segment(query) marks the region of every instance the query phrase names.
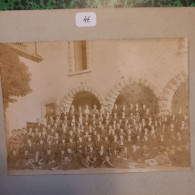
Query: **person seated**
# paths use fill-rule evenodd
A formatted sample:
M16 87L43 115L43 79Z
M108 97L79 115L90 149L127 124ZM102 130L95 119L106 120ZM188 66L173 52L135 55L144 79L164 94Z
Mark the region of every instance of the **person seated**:
M129 147L125 146L120 150L118 157L123 160L128 160L130 158L128 148Z
M43 161L43 163L40 167L40 168L48 170L52 170L57 167L57 163L55 159L54 155L51 149L49 148L47 148L46 153L43 157L42 163Z
M82 158L81 163L82 166L86 168L93 168L93 163L90 159L90 156L86 155L86 157Z
M121 125L124 127L125 126L126 118L125 112L122 112L121 115L121 119L120 117L121 121Z
M151 141L150 147L151 145L150 149L151 153L150 151L151 157L152 157L156 156L159 152L158 147L158 140L156 134L152 134L154 135L150 136L150 143Z
M60 166L58 166L58 169L62 169L63 170L75 168L75 159L76 161L75 155L72 151L71 148L67 148L66 151L62 150L60 156Z
M61 109L60 116L61 123L63 123L65 119L65 116L68 116L68 112L66 107L62 107Z
M101 144L100 149L97 154L98 162L98 167L102 167L104 165L107 167L112 168L110 167L114 167L113 166L111 162L108 154L105 150L103 144L102 146Z
M53 149L53 145L54 145L52 141L52 138L49 136L47 140L47 143L46 141L44 148L45 146L45 151L49 150L48 149L52 150Z
M30 140L32 139L27 139L27 144L26 142L25 148L30 152L28 153L33 154L35 150L36 145L33 143L34 142Z
M57 159L59 154L59 139L55 139L57 140L53 140L53 149L52 149L55 159Z
M139 147L135 144L133 144L130 151L130 159L134 162L140 162L142 157L141 153L140 152Z
M72 140L75 140L75 132L74 134L73 130L70 130L68 135L67 135L69 139L72 138Z
M116 115L120 114L119 113L118 105L116 104L114 104L114 106L112 110L112 115L114 116L116 112Z
M68 135L67 126L66 128L65 124L62 124L61 130L60 134L59 134L61 139L66 139L66 138Z
M178 130L180 133L185 143L186 142L187 143L189 141L190 137L189 124L188 125L189 121L187 122L186 122L183 120L181 120L181 122L179 124Z
M184 141L186 140L183 140L183 139L180 132L176 132L175 138L174 142L176 146L181 147L183 144L184 146Z
M110 154L110 142L107 135L106 137L105 135L103 143L105 151L109 152L107 153Z
M119 135L121 127L120 123L118 122L116 125L116 131L115 129L116 134L118 134Z
M148 136L152 137L155 133L156 135L156 131L154 125L151 126L150 135Z
M143 116L143 119L144 117L147 121L149 117L150 119L150 109L148 108L147 107Z
M111 116L109 112L107 110L107 113L106 111L104 115L100 115L100 117L103 117L103 122L105 123L106 120L109 120L107 121L111 120Z
M85 143L83 141L83 140L82 136L79 136L77 141L76 144L76 152L79 157L82 157L83 153L84 155L84 151Z
M66 139L64 138L63 137L59 143L59 151L64 150L65 151L67 143L66 144Z
M79 119L77 119L79 124L83 124L83 122L87 123L86 122L88 123L88 120L83 121L85 120L83 120L84 118L82 114L83 113L79 113L78 118Z
M110 145L110 148L111 156L114 157L118 156L119 150L119 145L118 136L115 134L114 133L113 139Z
M105 130L103 123L100 127L99 133L101 137L103 137L107 136L107 133L106 128Z
M102 116L97 116L99 122L100 121L101 121L103 125L104 121L104 117Z
M11 169L18 169L18 161L19 157L15 149L13 149L13 150L9 152L8 157L8 168Z
M165 139L164 140L164 136L165 135L161 134L158 142L158 150L160 153L164 151L165 149L166 144L167 146Z
M88 128L88 132L91 137L93 134L93 129L91 125L89 125Z
M121 113L124 113L126 115L127 112L126 105L123 105L121 111Z
M112 124L115 120L116 123L118 123L118 119L119 120L116 112L114 112L113 115L112 120Z
M25 149L24 151L20 153L18 161L18 168L21 169L33 169L33 166L31 160L31 156L28 151L28 150Z
M123 137L125 134L124 130L122 129L124 128L120 128L119 133L118 131L119 138L121 134Z
M29 160L29 164L31 165L33 169L40 168L42 168L42 165L44 165L43 160L43 155L38 149L36 150L35 150L34 154L31 155Z
M144 146L144 145L148 148L152 147L151 146L151 143L149 139L148 135L144 135L143 139L141 141L141 145Z
M101 144L102 146L103 142L103 141L99 133L98 132L95 138L94 136L94 142L96 150L99 150Z
M94 147L94 142L92 140L91 136L88 136L88 137L86 141L85 145L87 148Z
M67 148L70 148L72 152L75 152L76 150L76 144L72 138L71 136L68 140L69 140L67 144Z
M89 109L89 107L90 106L86 105L84 110L84 114L89 116L91 113Z
M17 132L14 128L14 130L12 130L12 133L8 140L9 145L8 143L9 149L8 151L13 151L14 148L14 150L18 149L19 145L19 140L17 136Z
M63 149L58 150L60 151L60 152L57 158L58 168L59 168L62 163L63 165L65 154L65 150Z
M139 105L137 102L135 105L134 112L135 114L140 112Z
M84 158L82 158L81 163L85 168L93 168L97 166L97 159L95 151L94 152L93 147L89 147L89 150L86 154Z
M175 127L173 123L171 123L168 128L166 132L166 138L168 138L170 140L175 140L176 132Z
M118 148L120 154L120 151L124 148L125 144L124 137L121 133L119 136L119 139Z
M126 139L125 144L125 146L126 144L128 151L130 147L133 143L133 141L131 135L127 135L127 139Z
M47 118L47 125L50 124L48 125L53 125L55 120L54 119L52 115L49 115Z
M83 115L82 109L81 106L79 106L77 111L76 114L77 120L78 118L78 117Z
M103 106L101 106L99 112L100 115L103 116L104 116L105 112L105 110Z
M134 114L134 104L131 103L129 106L129 108L127 112L128 116L132 115L131 116L132 116L133 112ZM132 114L131 114L131 113L132 113Z
M141 119L140 113L138 112L137 112L134 117L134 118L136 121L136 123L139 123Z
M54 137L54 135L56 131L54 127L53 126L50 128L51 129L47 131L50 136L53 137Z
M145 145L143 145L141 149L142 159L143 162L147 159L151 158L150 157L150 153L149 148Z
M42 155L45 151L45 143L43 139L40 139L39 142L35 147L37 149L34 149L40 151L41 154L42 152Z
M99 116L99 110L97 108L97 104L96 106L94 103L93 108L91 113L97 115L95 116Z
M76 154L71 148L67 147L66 153L64 159L64 168L69 169L77 169L79 168L79 164Z
M112 134L114 130L112 127L112 125L109 125L106 131L107 131L107 135L110 141L111 141L113 134Z

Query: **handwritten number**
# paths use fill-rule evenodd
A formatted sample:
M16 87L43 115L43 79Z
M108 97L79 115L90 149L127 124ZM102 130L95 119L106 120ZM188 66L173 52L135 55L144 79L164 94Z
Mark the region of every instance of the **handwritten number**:
M90 16L85 16L83 20L85 24L87 21L87 23L90 22Z

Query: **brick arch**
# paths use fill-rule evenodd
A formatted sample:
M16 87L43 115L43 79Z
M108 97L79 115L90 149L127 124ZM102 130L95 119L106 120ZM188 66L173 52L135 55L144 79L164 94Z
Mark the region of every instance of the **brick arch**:
M173 97L173 96L175 92L181 84L187 81L188 79L187 73L183 71L184 72L181 72L175 75L166 85L163 90L162 95L160 99L159 103L161 106L161 112L164 113L170 113L171 111L171 105Z
M111 111L117 98L121 91L124 87L130 84L139 84L150 89L154 94L157 98L157 100L160 96L160 92L156 86L152 83L147 81L147 80L140 78L131 77L129 78L122 78L108 93L108 94L105 99L107 104L107 108L110 112Z
M104 107L105 105L104 99L101 96L96 90L91 87L90 87L86 85L80 85L82 86L77 86L79 87L74 88L67 93L63 98L59 99L58 100L58 105L61 107L65 107L69 110L75 96L80 92L88 92L95 96L100 103L100 105Z

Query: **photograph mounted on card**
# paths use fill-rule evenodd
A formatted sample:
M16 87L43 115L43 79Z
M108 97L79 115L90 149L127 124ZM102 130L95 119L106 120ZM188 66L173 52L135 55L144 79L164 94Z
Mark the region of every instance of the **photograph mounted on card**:
M58 174L123 173L130 172L173 171L190 170L190 151L189 96L188 44L187 38L155 38L151 39L68 41L20 43L8 43L0 44L0 67L7 141L7 162L9 175Z

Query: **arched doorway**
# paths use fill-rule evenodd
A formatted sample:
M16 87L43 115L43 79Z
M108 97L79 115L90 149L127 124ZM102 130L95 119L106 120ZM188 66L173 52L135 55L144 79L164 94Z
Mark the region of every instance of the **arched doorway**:
M83 107L86 103L90 106L94 105L92 104L97 104L98 109L100 106L100 105L104 107L105 105L104 99L102 97L94 88L86 85L81 85L77 87L72 89L63 97L58 98L57 102L61 109L65 107L68 111L70 108L70 107L72 104L76 106L76 107L81 106ZM82 102L84 103L81 103Z
M173 96L171 105L172 113L176 113L175 114L179 112L179 111L181 107L182 113L184 113L188 114L189 112L189 94L188 81L184 81L186 82L180 83L182 84L178 87Z
M149 108L151 113L157 113L158 111L158 100L157 98L151 89L139 83L133 83L125 86L120 92L115 102L115 104L117 104L119 108L125 105L129 108L130 104L134 104L134 106L137 102L139 105L143 105L144 104Z
M91 109L93 108L93 105L97 105L97 108L100 109L100 103L98 99L91 93L86 91L82 91L82 92L77 93L73 99L72 103L75 107L76 109L80 106L81 106L83 110L85 107L85 105L88 105L90 110Z

